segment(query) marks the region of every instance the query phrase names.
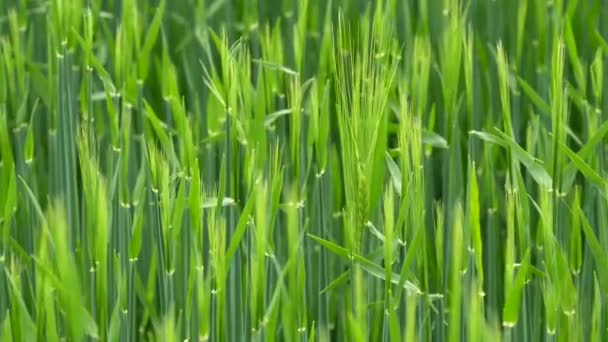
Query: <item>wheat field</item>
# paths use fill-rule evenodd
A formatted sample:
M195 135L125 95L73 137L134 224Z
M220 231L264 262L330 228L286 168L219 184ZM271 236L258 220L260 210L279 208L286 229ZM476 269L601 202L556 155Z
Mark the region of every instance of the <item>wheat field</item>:
M608 341L608 87L604 87L608 49L608 3L604 0L327 0L0 0L0 341L514 341Z

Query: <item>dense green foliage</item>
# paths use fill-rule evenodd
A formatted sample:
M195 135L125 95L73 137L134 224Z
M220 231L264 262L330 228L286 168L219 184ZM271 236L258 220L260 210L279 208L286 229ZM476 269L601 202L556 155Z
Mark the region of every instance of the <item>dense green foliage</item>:
M605 341L608 337L608 180L607 175L608 93L604 63L608 55L608 6L604 0L411 0L258 0L0 0L0 341L418 341Z

